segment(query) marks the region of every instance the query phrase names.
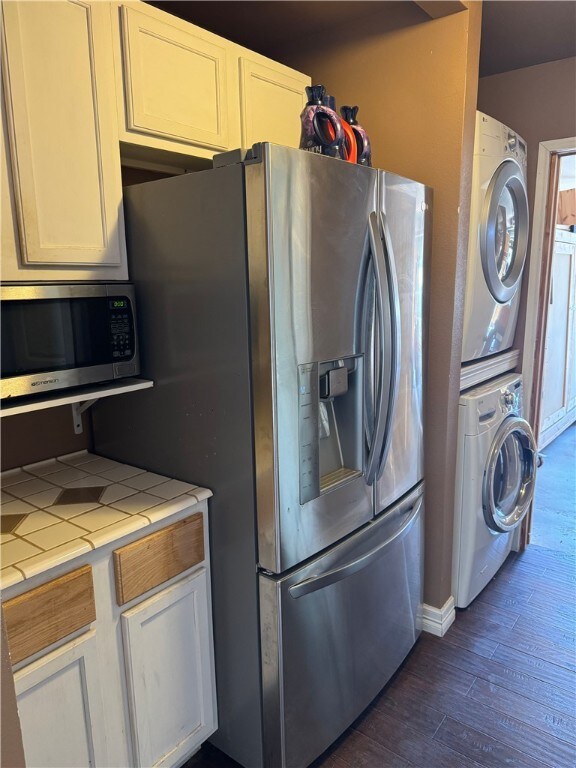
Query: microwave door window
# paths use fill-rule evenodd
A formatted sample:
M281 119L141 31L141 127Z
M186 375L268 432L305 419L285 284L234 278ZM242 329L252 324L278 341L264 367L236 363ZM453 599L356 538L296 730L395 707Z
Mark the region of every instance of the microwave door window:
M6 302L2 311L2 376L6 377L57 370L67 368L73 355L73 339L70 321L66 316L69 311L68 302L41 301L33 302Z
M2 311L2 347L1 366L3 379L7 377L99 365L110 361L110 337L107 299L91 298L87 299L3 302Z
M83 367L111 362L110 335L110 322L108 310L108 301L104 299L80 299L71 301L72 321L71 325L74 330L74 347L75 367Z

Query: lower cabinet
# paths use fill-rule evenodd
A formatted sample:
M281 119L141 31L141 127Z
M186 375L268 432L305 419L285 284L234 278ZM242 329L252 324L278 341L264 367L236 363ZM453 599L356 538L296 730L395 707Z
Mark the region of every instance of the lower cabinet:
M142 531L123 540L120 550L117 541L84 557L86 562L60 568L58 577L29 586L24 582L7 589L2 605L11 657L27 768L143 767L182 765L217 728L215 681L212 636L206 503L183 510L178 521L142 537Z
M215 700L210 665L206 663L210 656L209 618L207 612L207 574L204 568L167 588L122 614L121 618L135 761L138 766L175 765L212 733L216 726Z
M107 765L107 758L101 689L101 671L99 666L95 632L91 631L19 670L15 675L15 685L27 768L71 767Z

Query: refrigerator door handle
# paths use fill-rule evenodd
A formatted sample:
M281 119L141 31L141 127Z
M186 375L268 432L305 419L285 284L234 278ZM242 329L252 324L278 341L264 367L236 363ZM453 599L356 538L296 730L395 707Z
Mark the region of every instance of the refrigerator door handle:
M376 547L360 557L344 565L316 576L311 577L291 586L288 590L292 598L296 599L317 591L346 578L366 568L384 554L385 549L394 541L403 535L411 526L420 511L424 498L420 496L416 501L397 510L396 515L401 516L411 512L398 530L383 542Z
M385 422L385 431L377 474L378 479L382 474L389 454L392 435L392 427L398 396L400 373L401 349L401 316L399 288L392 245L391 235L385 214L381 211L380 215L383 249L386 261L387 284L388 286L391 318L391 330L390 337L391 345L389 351L390 378L388 402L388 409Z
M360 336L358 342L358 347L364 354L365 361L364 368L364 429L366 445L370 454L372 449L375 420L375 406L376 396L375 367L377 363L375 355L374 342L374 324L376 320L375 294L372 290L372 283L374 279L371 263L372 256L368 247L362 270L363 277L361 282L362 298L360 310Z
M376 374L377 378L377 383L374 413L374 433L367 460L366 469L366 481L369 486L374 482L383 450L387 420L386 410L390 395L391 378L385 377L384 373L392 363L392 317L387 299L389 294L388 275L385 256L376 213L372 212L369 216L370 253L375 275L375 285L376 301L375 312L378 329L377 337L379 345L379 370Z

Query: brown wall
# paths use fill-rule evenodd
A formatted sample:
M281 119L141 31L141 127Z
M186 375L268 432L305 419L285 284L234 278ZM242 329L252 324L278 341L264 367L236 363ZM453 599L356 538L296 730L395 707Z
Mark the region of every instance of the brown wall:
M432 251L430 269L429 357L427 402L425 602L440 608L451 595L451 569L457 412L463 315L462 307L468 227L473 136L477 92L481 4L472 1L468 10L431 21L412 3L384 3L377 13L306 41L300 38L296 47L279 51L277 59L311 75L313 82L322 82L340 104L360 104L359 120L371 135L374 165L426 183L434 189Z
M1 419L1 471L88 448L91 444L91 424L88 412L82 415L84 430L80 436L74 434L71 406L63 406Z
M533 211L539 143L576 136L576 58L569 58L480 78L478 96L478 109L501 121L516 131L526 140L528 147L528 193L531 215L533 219ZM522 297L514 347L523 348L526 300L529 271L529 264L524 273Z

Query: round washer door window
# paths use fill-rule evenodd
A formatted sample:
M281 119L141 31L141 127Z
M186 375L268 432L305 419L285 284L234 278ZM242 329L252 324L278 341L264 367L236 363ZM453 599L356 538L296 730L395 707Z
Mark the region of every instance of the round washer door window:
M491 293L498 302L505 303L513 297L519 285L525 261L528 238L528 208L527 193L520 168L513 160L506 160L498 167L489 185L484 202L480 230L480 245L482 266L486 282Z
M483 507L486 524L493 530L500 533L511 531L520 524L526 513L534 493L536 447L532 430L526 421L518 417L510 417L504 421L493 442L488 458L484 474L483 491Z

